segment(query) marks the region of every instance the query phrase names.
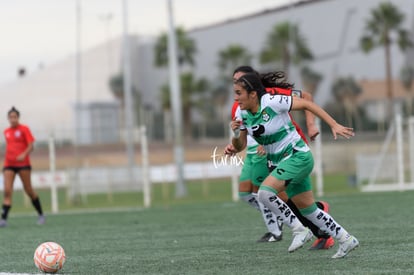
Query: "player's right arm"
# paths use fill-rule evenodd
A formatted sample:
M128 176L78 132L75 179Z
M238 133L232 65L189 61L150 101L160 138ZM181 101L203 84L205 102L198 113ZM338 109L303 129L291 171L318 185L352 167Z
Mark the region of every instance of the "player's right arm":
M241 112L239 107L237 107L234 116L230 125L233 132L232 144L234 148L237 152L241 152L242 151L246 148L247 144L247 129L242 125L242 121Z
M247 133L246 129L240 129L241 121L239 120L233 120L231 124L231 127L233 131L234 135L232 139L232 144L237 152L241 152L242 151L246 148L247 142ZM238 134L235 133L237 133L238 131Z

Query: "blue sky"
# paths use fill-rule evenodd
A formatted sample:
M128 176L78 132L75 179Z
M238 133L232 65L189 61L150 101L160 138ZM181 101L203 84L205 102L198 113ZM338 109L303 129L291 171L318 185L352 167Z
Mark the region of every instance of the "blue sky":
M74 53L76 48L76 8L77 0L0 0L0 33L1 37L0 50L0 85L16 79L17 68L24 66L30 72L38 69L41 63L45 66ZM274 7L295 2L296 0L212 0L207 1L189 0L173 0L175 23L187 29L198 27ZM82 13L82 48L86 49L90 47L104 42L109 38L119 36L122 32L122 0L80 0ZM166 0L128 0L129 14L129 33L144 35L156 35L167 30L167 9ZM110 17L109 20L102 19Z

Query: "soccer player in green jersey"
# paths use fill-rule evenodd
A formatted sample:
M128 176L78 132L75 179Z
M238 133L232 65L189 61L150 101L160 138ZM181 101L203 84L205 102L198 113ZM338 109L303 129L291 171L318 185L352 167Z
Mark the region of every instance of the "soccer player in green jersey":
M263 146L258 144L250 135L247 136L246 155L240 177L239 186L239 193L240 199L261 212L266 226L268 230L257 242L274 242L282 239L281 223L271 211L261 203L257 202L257 193L262 181L269 175L266 152ZM307 100L312 100L311 94L298 90L293 90L294 85L286 81L284 73L280 71L276 72L269 72L261 75L250 66L240 66L233 72L233 81L247 73L256 73L260 78L262 83L265 87L267 93L273 94L292 95L302 97ZM308 227L317 238L309 250L326 249L331 248L335 243L333 238L328 234L320 230L319 228L304 217L294 203L287 196L285 192L281 192L277 196L287 203L298 219L307 227ZM315 126L313 113L305 111L308 135L312 141L319 133L319 129ZM301 138L307 143L307 138L301 129L292 118L292 122ZM330 209L327 202L317 201L317 206L326 212ZM234 146L230 144L225 147L225 154L231 155L235 153ZM239 104L235 100L232 110L232 120Z
M359 244L358 240L350 234L327 213L316 206L311 188L310 175L313 168L313 158L309 148L299 135L292 123L288 111L293 110L306 110L310 111L323 120L330 126L335 140L338 135L349 138L354 135L353 129L339 124L327 113L315 103L295 97L283 95L272 95L267 93L258 76L251 72L240 77L234 84L234 96L239 105L235 119L231 122L231 127L234 133L232 144L237 151L242 151L246 146L248 133L260 144L264 146L269 160L276 167L260 186L257 199L276 214L293 232L293 239L288 251L293 252L301 247L312 238L312 232L302 224L285 202L278 197L278 193L285 191L289 197L299 209L302 215L334 238L339 241L339 249L331 258L340 258L344 257Z

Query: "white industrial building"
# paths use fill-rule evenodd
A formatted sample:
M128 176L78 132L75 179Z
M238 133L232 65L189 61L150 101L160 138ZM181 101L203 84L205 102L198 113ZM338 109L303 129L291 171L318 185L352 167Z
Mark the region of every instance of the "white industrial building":
M368 54L363 53L359 47L359 41L363 33L366 20L370 15L370 11L380 4L383 0L311 0L296 3L292 6L286 6L251 14L195 29L189 30L189 36L195 40L197 51L195 58L196 67L191 71L198 77L204 77L213 82L219 77L218 60L218 52L231 44L236 44L246 47L254 55L253 64L258 70L262 68L258 61L259 54L271 29L277 24L286 21L297 23L315 58L309 65L312 69L322 74L323 79L315 96L315 101L323 106L330 98L330 86L335 76L352 76L358 81L366 80L383 81L385 77L384 51L381 47ZM0 107L4 114L13 104L22 111L22 121L28 124L41 135L54 131L69 139L74 137L74 108L76 100L76 58L73 56L4 86L0 87L1 100ZM120 71L122 53L120 40L114 40L109 44L101 45L82 53L82 104L91 104L117 102L109 90L108 81L111 75ZM143 105L149 113L161 112L160 96L160 87L169 80L167 68L154 68L153 51L156 37L143 39L135 38L132 57L133 71L133 81L143 98ZM393 78L398 79L400 70L405 63L414 64L414 52L402 53L395 44L391 49ZM391 0L405 15L404 27L410 31L414 31L414 0ZM297 87L301 86L298 68L293 67L290 76ZM84 137L87 144L97 139ZM0 120L0 126L5 126L6 120Z
M0 125L3 129L8 126L6 118L7 111L14 105L21 113L21 122L30 126L37 140L47 140L51 133L59 140L74 140L76 135L75 127L76 119L75 110L79 109L80 123L80 143L105 142L109 139L102 136L101 132L109 127L116 127L120 122L119 104L111 92L108 84L110 77L120 71L121 44L118 39L109 43L92 48L80 54L80 81L77 82L77 61L76 56L70 56L56 63L23 76L14 81L0 87L0 94L2 99L0 103L0 109L5 118L0 121ZM111 139L118 141L119 137L115 139L109 130L107 135L112 135ZM110 109L111 116L106 115ZM98 111L103 115L97 115Z

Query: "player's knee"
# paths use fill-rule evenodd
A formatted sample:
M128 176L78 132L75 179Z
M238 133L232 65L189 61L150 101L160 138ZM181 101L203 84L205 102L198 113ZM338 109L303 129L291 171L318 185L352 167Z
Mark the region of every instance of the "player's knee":
M262 189L259 189L258 194L257 192L257 197L258 201L264 204L265 204L268 198L268 195L266 191Z
M250 192L251 194L253 186L251 182L252 181L241 181L239 184L239 192Z

